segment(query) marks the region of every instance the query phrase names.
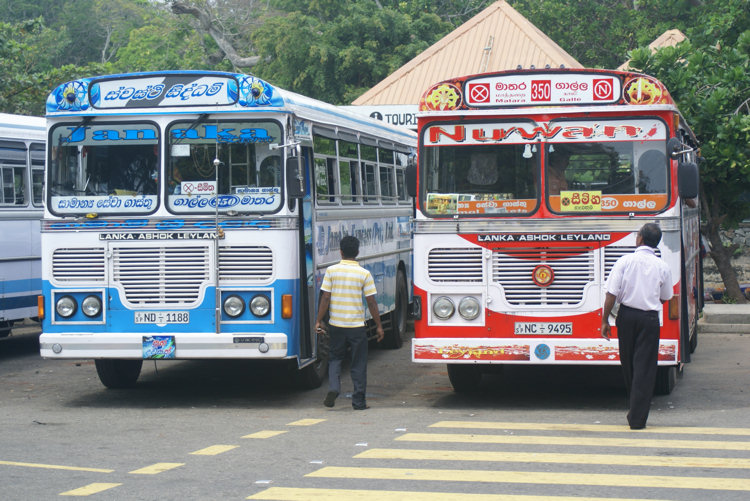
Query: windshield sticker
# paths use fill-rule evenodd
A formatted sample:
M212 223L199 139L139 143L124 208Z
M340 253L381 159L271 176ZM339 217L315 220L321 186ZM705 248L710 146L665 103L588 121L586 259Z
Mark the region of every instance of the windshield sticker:
M157 198L155 195L141 195L132 196L124 193L124 195L94 196L81 197L73 196L55 196L51 197L51 205L56 212L63 213L70 213L93 212L97 213L146 212L153 210L156 206Z
M597 212L601 211L601 191L560 191L560 212Z
M458 196L457 194L443 194L427 193L427 211L436 214L454 214L457 212Z
M657 120L630 120L620 123L613 121L602 123L588 121L582 122L575 122L511 124L459 124L431 126L424 137L425 146L448 145L468 145L505 143L510 144L520 144L540 140L553 140L559 142L613 141L632 140L665 140L667 133L665 124Z

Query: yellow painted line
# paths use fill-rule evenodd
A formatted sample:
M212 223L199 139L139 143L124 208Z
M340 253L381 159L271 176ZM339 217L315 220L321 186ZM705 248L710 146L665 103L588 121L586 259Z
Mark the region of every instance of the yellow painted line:
M170 463L164 462L162 463L158 463L135 470L128 472L131 474L144 474L148 475L161 473L184 465L186 463Z
M353 457L360 459L393 459L416 460L477 461L506 462L538 463L614 465L690 468L719 468L750 469L750 459L740 458L655 456L635 455L529 453L497 451L465 451L443 450L407 449L387 449L373 448L360 453Z
M613 487L638 487L680 489L693 489L727 491L750 491L750 478L695 477L601 474L584 474L545 472L457 470L447 469L379 468L337 467L325 467L307 474L306 477L331 478L397 480L508 483L531 484L604 486Z
M246 435L241 438L244 438L262 439L271 438L288 432L286 431L263 430L258 432Z
M122 485L121 483L93 483L86 486L60 493L61 496L87 496L99 493L112 488Z
M309 418L311 419L303 419L286 424L289 426L309 426L321 423L322 422L326 421L326 419L315 419Z
M660 448L727 450L750 451L750 442L677 440L637 439L596 437L527 436L507 435L469 434L434 434L408 433L396 437L394 440L420 442L470 443L499 444L552 445L565 445L617 447Z
M495 494L452 493L440 492L405 491L358 490L336 489L294 488L273 487L248 497L245 499L276 501L400 501L407 499L411 501L454 501L458 499L469 501L543 501L547 500L560 501L638 501L633 499L617 498L571 497Z
M115 470L109 469L93 468L46 464L34 463L7 461L0 460L0 465L14 466L35 468L52 469L75 471L81 471L103 473L111 473Z
M621 432L636 433L625 426L615 425L601 425L538 423L495 422L447 421L441 421L429 426L439 428L489 429L529 430L550 431L580 431L603 432ZM636 431L640 434L644 433L718 435L750 436L750 428L722 428L700 427L662 427L649 425L645 429Z
M215 445L196 451L189 453L195 455L205 455L209 456L216 455L223 453L238 447L239 446L233 445Z

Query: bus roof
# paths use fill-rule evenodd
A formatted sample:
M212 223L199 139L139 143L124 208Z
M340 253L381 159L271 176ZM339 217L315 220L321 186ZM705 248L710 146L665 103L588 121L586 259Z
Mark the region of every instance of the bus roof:
M7 138L32 139L45 140L45 119L41 117L0 113L0 136Z
M653 77L634 72L593 69L539 69L516 70L470 75L446 80L433 85L422 95L419 105L420 112L448 112L462 110L495 110L524 107L547 107L556 108L589 106L593 107L650 106L654 105L676 109L674 101L664 85Z
M416 134L412 131L353 113L336 106L282 89L252 75L212 71L185 70L118 74L85 78L61 84L49 94L46 105L47 117L121 115L273 112L290 113L299 118L339 127L370 133L398 143L416 145Z

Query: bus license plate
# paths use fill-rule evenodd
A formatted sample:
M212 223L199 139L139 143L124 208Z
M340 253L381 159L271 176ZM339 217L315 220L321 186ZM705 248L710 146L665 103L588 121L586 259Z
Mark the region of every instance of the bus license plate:
M572 335L572 322L516 322L514 333L517 335Z
M134 313L134 324L154 324L158 325L175 324L187 324L190 320L190 316L189 312L181 311L140 311Z

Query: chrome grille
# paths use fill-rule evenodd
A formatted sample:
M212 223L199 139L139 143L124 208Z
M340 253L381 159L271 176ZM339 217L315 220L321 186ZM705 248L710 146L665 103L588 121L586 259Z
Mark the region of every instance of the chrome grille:
M429 251L428 259L428 275L430 279L435 282L481 282L483 278L482 267L482 248L436 248Z
M524 249L510 248L493 251L492 280L502 286L508 303L517 306L571 306L582 302L585 285L595 280L595 268L594 251L589 248L542 248ZM549 287L539 287L533 281L532 276L534 268L542 263L550 266L554 272L554 282Z
M53 251L52 260L52 273L53 279L59 282L103 282L105 279L105 259L104 248L61 248Z
M113 280L122 286L127 302L134 306L185 306L193 304L199 300L201 288L210 278L209 248L205 246L188 246L184 247L159 247L149 248L115 247L112 254Z
M261 246L227 246L219 248L219 274L220 280L264 281L271 278L273 271L273 253L269 247Z
M634 252L636 248L635 246L610 246L604 248L604 271L603 282L607 280L614 264L618 259L624 255L630 254ZM656 248L655 252L657 256L661 257L660 249Z

